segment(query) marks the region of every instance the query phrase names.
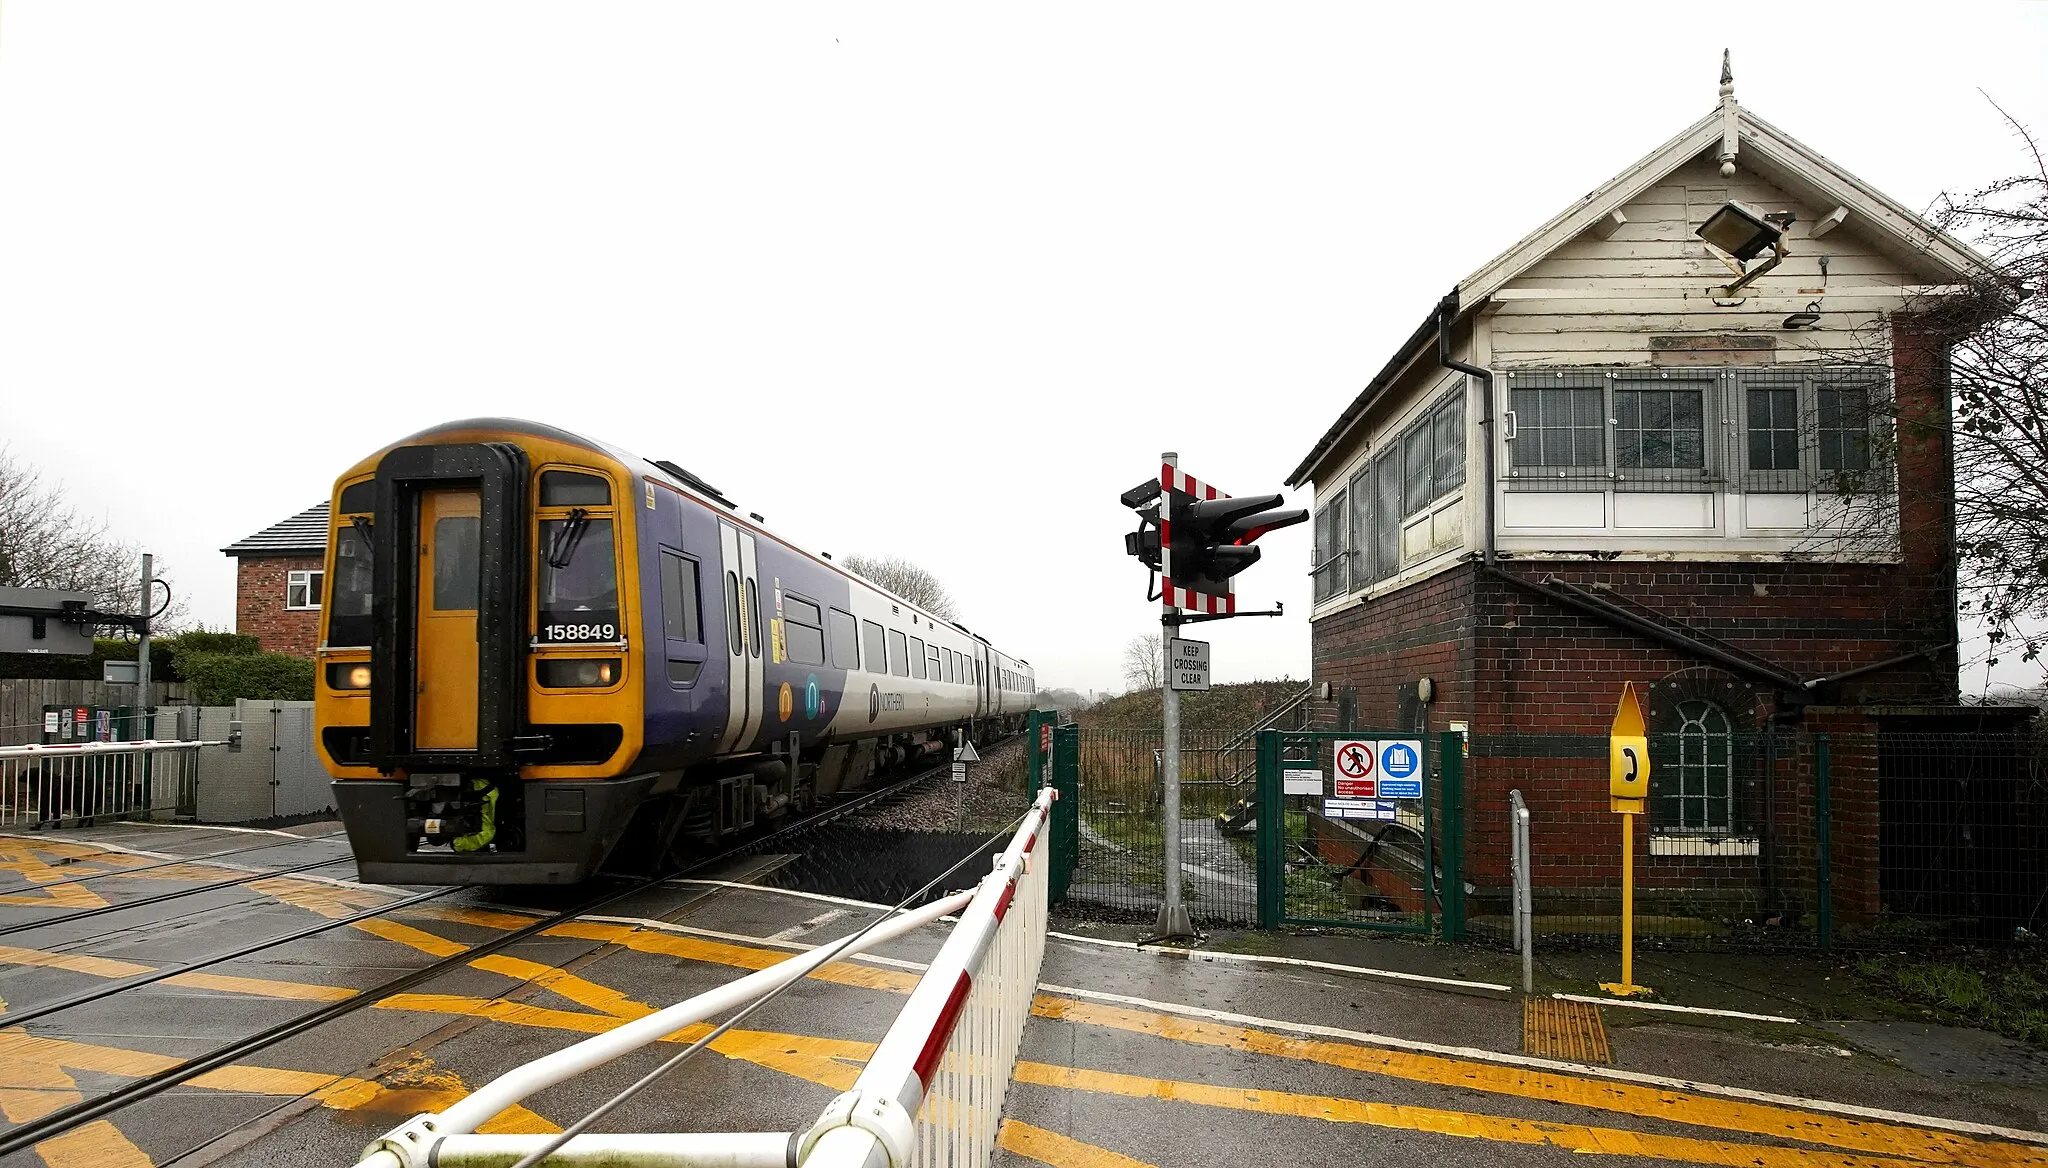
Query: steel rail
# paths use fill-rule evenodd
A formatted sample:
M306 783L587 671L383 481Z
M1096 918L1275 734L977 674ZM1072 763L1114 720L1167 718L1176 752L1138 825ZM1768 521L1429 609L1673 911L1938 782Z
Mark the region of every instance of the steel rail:
M242 877L212 882L194 887L80 911L41 920L20 922L0 928L0 936L32 929L62 924L115 912L148 906L183 897L336 864L352 860L353 856L345 855L279 869L252 873Z
M0 1158L22 1151L142 1101L197 1076L219 1068L425 982L477 958L495 953L531 936L607 906L661 882L737 856L749 854L780 839L830 821L946 772L950 764L942 764L778 829L765 836L693 862L679 872L634 879L630 885L553 914L365 990L293 1018L96 1097L69 1106L0 1133ZM378 907L381 912L402 907L403 903ZM435 890L440 895L458 888Z

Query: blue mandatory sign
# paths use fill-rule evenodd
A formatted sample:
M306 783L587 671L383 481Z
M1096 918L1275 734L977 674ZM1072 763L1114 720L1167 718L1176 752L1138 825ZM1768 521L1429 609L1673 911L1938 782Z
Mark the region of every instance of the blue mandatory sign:
M1384 784L1388 780L1419 779L1420 761L1419 743L1398 740L1380 743L1380 768L1382 776L1382 794L1385 795ZM1419 797L1419 790L1416 795L1398 797Z
M821 702L821 695L819 683L816 675L812 674L807 679L804 692L804 703L807 718L814 719L818 716Z

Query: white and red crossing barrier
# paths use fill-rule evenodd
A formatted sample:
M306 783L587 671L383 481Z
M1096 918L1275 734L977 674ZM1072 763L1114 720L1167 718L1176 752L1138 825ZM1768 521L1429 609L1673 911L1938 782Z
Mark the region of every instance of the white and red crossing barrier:
M841 1095L802 1138L797 1154L800 1168L983 1168L992 1155L1005 1095L1037 983L1046 937L1049 816L1055 791L1046 788L1002 854L851 1090Z
M199 748L226 745L218 741L182 740L138 740L29 744L0 747L0 827L66 823L101 818L123 818L172 813L192 803Z
M822 966L890 941L956 912L960 919L856 1082L806 1132L621 1134L580 1133L546 1158L545 1165L603 1164L677 1168L906 1168L943 1165L980 1168L990 1160L1004 1097L1035 990L1046 937L1048 819L1055 791L1045 788L988 875L971 889L877 923L846 944L827 944L563 1049L503 1075L439 1114L418 1115L370 1145L356 1168L499 1168L543 1147L550 1136L473 1134L481 1123L535 1093L716 1015L739 1008Z

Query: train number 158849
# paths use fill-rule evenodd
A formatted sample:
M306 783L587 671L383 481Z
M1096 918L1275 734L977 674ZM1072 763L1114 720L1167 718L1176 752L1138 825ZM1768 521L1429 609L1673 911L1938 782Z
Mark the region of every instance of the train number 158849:
M618 638L615 624L605 623L601 624L553 624L544 626L542 630L544 640L551 642L570 642L613 641Z

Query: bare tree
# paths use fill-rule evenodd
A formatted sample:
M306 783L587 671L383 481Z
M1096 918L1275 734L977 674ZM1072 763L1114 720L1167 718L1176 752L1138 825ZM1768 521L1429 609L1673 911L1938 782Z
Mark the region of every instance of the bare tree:
M134 612L139 599L141 549L136 545L110 535L104 523L82 516L64 497L61 484L48 484L37 469L0 446L0 586L56 589L90 594L94 606L107 611ZM155 623L166 632L181 626L186 607L174 594L172 602Z
M2017 644L2025 661L2037 660L2048 646L2040 631L2048 615L2048 167L2033 135L2006 114L2006 121L2024 147L2029 170L1974 190L1943 193L1928 216L1936 227L1971 244L1991 265L1959 288L1912 295L1890 320L1874 320L1849 358L1872 373L1868 390L1830 396L1840 414L1820 421L1834 433L1869 435L1868 456L1838 457L1819 483L1823 509L1806 551L1881 557L1896 549L1901 526L1936 521L1953 507L1959 612L1979 618L1989 629L1989 665ZM1902 337L1924 351L1929 342L1948 347L1949 409L1909 411L1883 389L1883 373L1894 366ZM1901 473L1900 457L1922 444L1946 444L1953 460L1953 479Z
M957 615L952 598L941 582L929 571L907 560L895 556L877 557L854 553L844 557L838 562L848 570L945 620L955 620Z
M1163 661L1161 640L1156 633L1133 637L1124 647L1122 665L1124 679L1132 690L1158 689L1163 683Z

